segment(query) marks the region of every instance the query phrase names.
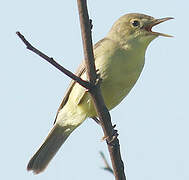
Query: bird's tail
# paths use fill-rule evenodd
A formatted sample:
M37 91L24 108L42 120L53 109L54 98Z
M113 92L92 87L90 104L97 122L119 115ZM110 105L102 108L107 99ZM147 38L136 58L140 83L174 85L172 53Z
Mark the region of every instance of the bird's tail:
M27 168L27 170L31 170L36 174L37 174L43 171L47 166L51 160L55 155L61 146L66 140L71 133L87 118L87 114L80 108L78 106L73 108L72 106L68 106L69 104L66 106L61 110L60 110L56 119L56 122L44 142L39 149L34 155L29 162Z
M74 129L71 127L63 127L57 124L54 125L54 126L47 137L44 142L39 149L34 155L29 162L27 168L27 170L31 170L36 174L37 174L43 171L46 167L50 161L54 156L57 152L61 146L63 144L70 134L75 128Z

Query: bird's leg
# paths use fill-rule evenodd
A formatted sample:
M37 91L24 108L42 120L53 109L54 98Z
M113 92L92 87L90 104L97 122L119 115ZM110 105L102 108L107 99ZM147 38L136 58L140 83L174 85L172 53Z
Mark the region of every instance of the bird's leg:
M92 118L97 124L101 126L101 124L100 120L96 117L92 117Z

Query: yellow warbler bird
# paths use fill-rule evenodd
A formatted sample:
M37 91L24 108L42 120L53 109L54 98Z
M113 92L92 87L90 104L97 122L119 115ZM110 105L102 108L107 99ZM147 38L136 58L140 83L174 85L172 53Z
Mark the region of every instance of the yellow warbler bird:
M143 14L131 13L123 16L116 21L105 38L101 40L96 44L94 46L94 54L96 67L99 71L102 81L100 85L102 93L106 106L110 110L119 104L130 91L135 84L139 77L143 68L145 60L145 53L148 46L152 40L159 36L172 37L169 35L151 31L152 27L158 24L174 18L169 17L160 19L156 19L152 17ZM52 129L42 145L29 162L27 168L28 170L32 170L35 174L42 172L71 133L88 117L96 117L96 113L89 93L81 86L73 81L72 81L57 112L56 120ZM85 65L83 61L76 74L78 76L87 81Z

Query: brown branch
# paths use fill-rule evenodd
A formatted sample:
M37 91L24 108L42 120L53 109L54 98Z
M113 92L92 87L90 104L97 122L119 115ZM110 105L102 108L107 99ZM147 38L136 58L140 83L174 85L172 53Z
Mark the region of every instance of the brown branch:
M125 174L124 171L124 166L121 158L119 141L117 137L117 131L114 130L114 126L112 126L111 119L109 112L103 100L103 98L100 90L99 83L89 91L89 92L93 100L94 105L98 116L101 122L101 124L106 140L108 147L109 152L115 177L116 180L126 180ZM90 83L94 84L96 81L97 76L94 62L94 58L92 45L91 28L88 13L86 0L77 0L80 20L81 31L83 43L84 55L88 78Z
M107 161L103 152L101 151L99 152L104 162L105 166L104 168L103 166L103 169L108 171L113 174L114 174L112 169Z
M51 57L49 57L37 49L28 42L25 38L20 32L16 32L16 33L26 46L26 48L30 50L44 59L55 67L68 76L72 79L79 83L79 84L87 89L89 89L89 90L93 88L93 86L90 82L83 80L79 77L74 74L70 71L66 69L63 67L58 63Z

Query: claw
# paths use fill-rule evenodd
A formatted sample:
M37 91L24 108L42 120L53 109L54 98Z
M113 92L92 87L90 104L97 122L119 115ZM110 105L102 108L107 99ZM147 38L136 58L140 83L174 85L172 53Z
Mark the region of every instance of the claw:
M95 85L99 85L102 81L102 78L100 76L99 69L97 69L97 75Z
M108 136L104 136L102 139L102 141L106 140L108 144L109 145L114 146L115 145L114 140L115 142L115 138L116 140L118 136L119 135L117 130L114 129L116 127L116 123L114 126L113 124L113 130L112 135L110 140L107 140L110 138Z
M101 140L102 141L104 141L108 139L108 136L103 136Z

